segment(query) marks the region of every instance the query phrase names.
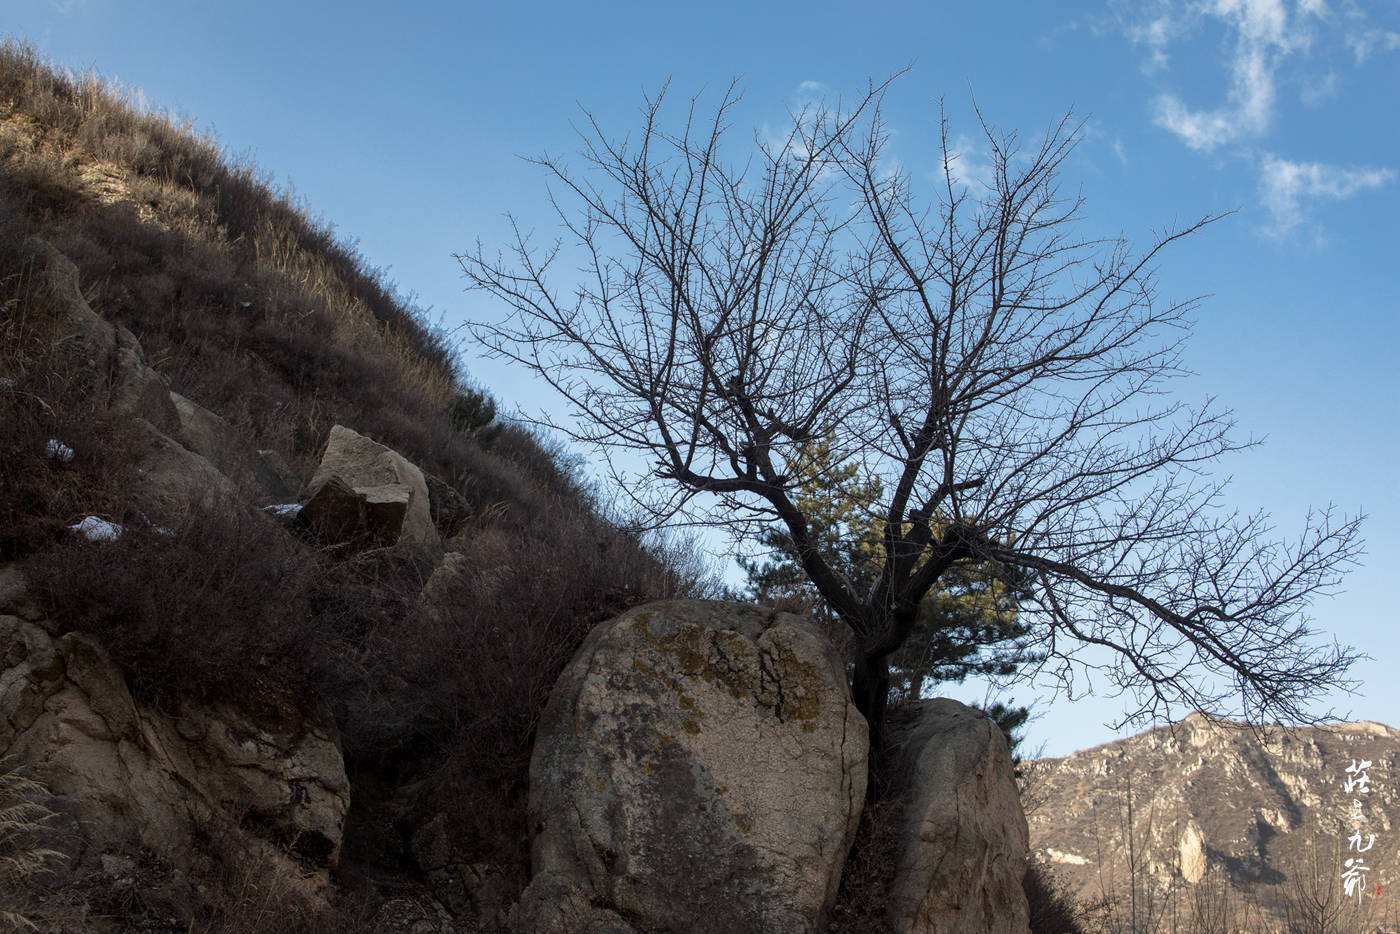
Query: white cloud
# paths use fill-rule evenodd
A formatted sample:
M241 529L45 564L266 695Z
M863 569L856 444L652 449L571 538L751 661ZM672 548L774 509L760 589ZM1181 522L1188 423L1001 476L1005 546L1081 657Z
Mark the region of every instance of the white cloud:
M1159 9L1147 22L1128 31L1129 37L1148 47L1152 66L1165 61L1167 44L1197 22L1213 18L1225 26L1230 42L1228 65L1230 80L1224 104L1214 108L1193 108L1174 93L1161 93L1154 103L1154 121L1182 139L1189 147L1209 151L1225 144L1262 135L1271 125L1276 97L1276 72L1287 57L1307 49L1312 43L1311 21L1328 13L1324 0L1294 0L1291 10L1286 0L1206 0L1181 7L1171 6L1165 13Z
M1318 78L1314 77L1310 78L1304 83L1299 95L1302 102L1309 107L1316 108L1337 96L1339 92L1339 78L1335 71L1330 71Z
M1184 56L1174 63L1168 54L1189 43L1200 49L1200 32L1222 37L1216 54L1226 76L1215 103L1192 100L1159 78L1160 91L1152 101L1152 120L1192 149L1207 152L1224 151L1258 170L1258 193L1268 215L1267 233L1280 238L1308 222L1310 212L1321 203L1347 199L1394 182L1398 175L1391 169L1293 160L1261 150L1258 142L1271 132L1280 113L1279 99L1286 89L1308 107L1322 107L1348 85L1346 68L1379 54L1400 51L1400 32L1373 25L1374 6L1355 0L1108 0L1123 34L1144 51L1144 70L1180 69Z
M1150 73L1165 69L1170 61L1166 51L1167 45L1181 33L1182 21L1166 12L1162 12L1142 23L1128 27L1128 33L1132 40L1149 48L1149 59L1144 64L1144 70Z
M1381 187L1395 180L1397 172L1388 168L1348 168L1315 162L1293 162L1270 154L1265 156L1261 165L1260 191L1263 201L1271 216L1270 234L1281 237L1297 227L1304 220L1306 202L1321 200L1342 200L1367 190Z
M983 189L996 187L996 173L995 166L986 145L964 134L959 134L949 147L946 154L947 170L954 180L965 186Z
M1400 50L1400 32L1375 28L1371 28L1351 33L1346 40L1354 55L1357 65L1363 64L1376 53L1385 53Z

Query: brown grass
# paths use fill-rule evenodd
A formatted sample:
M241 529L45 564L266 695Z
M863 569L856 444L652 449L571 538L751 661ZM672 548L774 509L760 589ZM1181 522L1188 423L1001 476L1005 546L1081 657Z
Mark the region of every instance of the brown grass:
M55 341L56 318L49 299L21 263L14 243L0 241L0 425L5 426L0 433L0 561L12 559L55 542L69 525L87 514L110 515L120 510L121 490L128 482L129 454L111 430L111 422L89 376L76 367L68 351ZM55 457L54 441L72 453Z
M44 794L44 788L14 770L12 761L0 760L0 930L38 930L36 912L41 909L40 895L51 891L53 878L52 864L60 855L42 845L43 829L54 814L36 799Z

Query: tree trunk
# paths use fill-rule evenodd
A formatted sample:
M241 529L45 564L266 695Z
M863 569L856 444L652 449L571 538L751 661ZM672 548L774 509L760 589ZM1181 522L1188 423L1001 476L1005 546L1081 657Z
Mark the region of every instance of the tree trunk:
M878 797L880 766L883 756L883 727L890 683L888 654L870 655L860 649L856 655L852 684L852 693L855 706L865 719L868 725L869 745L870 779L867 785L867 799L874 800Z

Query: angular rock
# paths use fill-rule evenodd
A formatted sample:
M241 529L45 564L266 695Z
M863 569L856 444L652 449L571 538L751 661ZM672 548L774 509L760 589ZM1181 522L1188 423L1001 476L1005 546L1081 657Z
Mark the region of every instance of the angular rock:
M238 500L237 489L231 481L204 457L191 451L143 418L135 418L130 423L130 444L135 460L134 464L139 483L127 493L153 522L168 525L178 523L194 504L216 501L231 503Z
M793 615L719 601L675 600L646 604L594 628L556 685L541 721L529 771L533 879L510 919L513 930L539 933L586 931L787 932L817 932L825 923L864 801L867 727L851 701L843 665L813 622Z
M309 498L300 515L330 541L339 543L367 535L381 544L404 541L436 548L440 541L432 520L429 493L421 470L396 452L342 425L333 426L324 456L308 488Z
M442 538L449 538L455 534L471 514L471 507L464 497L448 484L429 473L424 473L424 478L428 489L431 517Z
M896 869L886 913L888 931L913 934L1027 934L1028 908L1023 886L1027 863L1028 831L1015 780L1011 756L1002 730L984 714L948 698L921 702L911 723L890 726L891 749L895 750L895 788L904 795Z

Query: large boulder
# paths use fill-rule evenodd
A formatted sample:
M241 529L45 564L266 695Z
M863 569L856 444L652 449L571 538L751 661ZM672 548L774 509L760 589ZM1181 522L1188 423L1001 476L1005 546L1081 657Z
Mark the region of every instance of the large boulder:
M949 699L923 701L908 724L892 724L889 732L894 758L894 790L903 796L896 867L887 910L888 931L903 934L1028 934L1028 907L1023 888L1029 836L1007 743L1001 729L981 712Z
M325 453L307 489L308 499L300 516L328 540L336 543L366 537L382 545L403 541L434 547L440 542L432 517L429 491L422 471L395 451L342 425L332 427Z
M545 932L811 932L823 928L862 809L866 783L867 726L851 701L841 661L813 621L742 604L676 599L643 605L595 628L558 681L540 723L530 771L533 879L510 919L515 931Z
M189 859L194 839L218 832L294 878L304 866L329 870L338 860L350 792L330 711L285 712L278 718L254 717L226 705L184 703L169 711L157 711L133 699L120 670L93 638L77 632L58 636L52 621L0 614L0 758L15 763L50 792L49 808L74 818L80 833L61 847L68 872L97 871L104 856L148 851L179 866ZM1 611L23 602L10 595Z

